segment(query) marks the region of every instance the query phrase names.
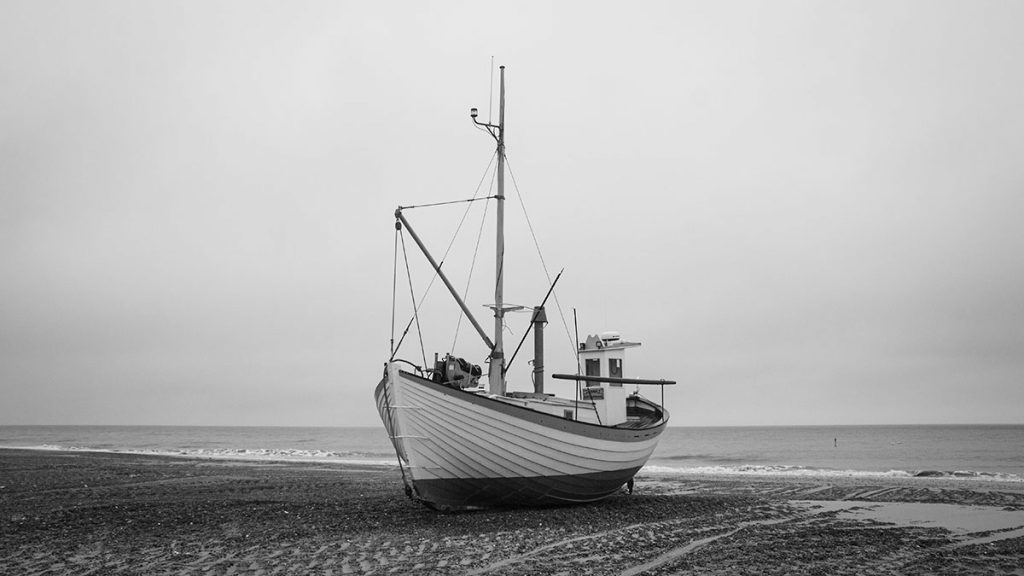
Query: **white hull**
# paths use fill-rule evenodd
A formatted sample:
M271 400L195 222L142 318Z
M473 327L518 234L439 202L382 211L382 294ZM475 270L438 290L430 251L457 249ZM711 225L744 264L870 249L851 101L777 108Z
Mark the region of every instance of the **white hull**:
M594 501L609 496L627 482L648 460L668 419L662 410L660 420L647 428L611 427L579 422L509 404L499 399L442 385L403 371L392 363L375 392L379 412L404 466L412 496L436 508L466 508L513 505L540 505ZM636 400L648 406L661 409L641 399Z

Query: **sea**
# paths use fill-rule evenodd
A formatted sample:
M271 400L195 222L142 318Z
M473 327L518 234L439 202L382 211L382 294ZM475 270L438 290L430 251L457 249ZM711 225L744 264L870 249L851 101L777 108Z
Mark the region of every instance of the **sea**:
M644 470L661 474L712 475L941 477L955 479L1024 482L1024 425L887 425L875 426L672 427L668 428ZM382 427L208 427L178 426L0 426L0 447L36 450L91 451L253 461L305 461L397 466L395 453Z

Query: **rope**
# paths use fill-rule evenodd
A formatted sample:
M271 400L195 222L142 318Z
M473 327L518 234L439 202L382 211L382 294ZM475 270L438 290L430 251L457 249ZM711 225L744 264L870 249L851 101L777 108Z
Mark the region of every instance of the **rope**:
M392 443L395 449L397 459L406 493L411 499L415 488L407 480L401 455L395 436L397 431L394 425L394 421L391 409L388 391L389 386L383 386L385 406L385 410L387 414L389 423L389 430L391 437Z
M393 352L391 359L393 360L413 322L416 321L419 329L418 319L416 313L417 308L422 305L430 291L438 276L436 270L418 303L413 299L415 305L413 316L409 321L404 332ZM438 265L439 267L443 265L465 221L471 206L467 206L459 223ZM474 200L479 194L484 180L489 172L497 155L496 151L492 156L478 184L473 196ZM405 253L404 235L402 236L403 254ZM428 366L427 365L424 351L424 367ZM408 261L406 256L406 266L408 271ZM420 336L421 340L421 349L422 347L422 336Z
M410 329L415 318L413 315L408 322L396 347L394 352L392 352L392 356L390 357L389 362L394 361L398 350L401 346L409 330Z
M391 332L390 345L391 349L390 356L393 359L395 352L395 328L396 306L397 274L397 256L398 244L399 228L396 226L394 238L393 276L392 306L391 323Z
M507 166L518 198L534 243L546 277L551 286L552 280L542 253L526 208L515 177L510 164L506 155L505 160ZM565 331L566 336L570 343L571 347L575 353L577 346L569 330L565 316L560 304L557 292L552 293Z
M404 234L400 234L403 254L406 266L411 298L414 307L413 310L413 316L415 320L420 342L422 356L423 358L423 365L427 366L425 350L423 343L421 326L418 317L418 306L416 301L411 278L411 270L409 267L406 249L404 241Z
M480 226L469 273L467 279L464 293L467 298L468 293L475 268L475 264L477 257L485 223L486 223L486 214L490 204L485 204ZM464 313L460 307L459 315L453 341L449 352L453 354L457 341L462 321L464 317ZM491 185L491 189L493 189L496 173L492 174Z
M531 321L518 345L505 367L503 373L507 373L515 359L518 353L534 325L534 318L532 315ZM539 308L543 309L546 304L548 298L552 293L564 269L562 270L555 279L541 303Z
M467 203L495 198L496 196L479 197L474 196L473 198L469 199L449 201L407 206L399 206L399 210L406 210L416 208L440 206L461 203Z

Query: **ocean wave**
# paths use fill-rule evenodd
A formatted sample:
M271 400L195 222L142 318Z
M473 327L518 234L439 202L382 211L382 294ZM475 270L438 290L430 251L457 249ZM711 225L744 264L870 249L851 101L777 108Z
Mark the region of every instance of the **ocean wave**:
M689 460L703 462L712 462L722 464L740 464L749 462L749 458L745 459L740 457L733 457L710 454L674 454L676 455L658 456L657 460L674 461L685 461Z
M747 464L732 466L711 466L679 467L656 465L647 465L642 470L649 473L668 475L678 474L712 476L767 476L790 477L827 477L898 478L939 478L973 480L985 480L1007 482L1024 482L1024 476L1015 474L975 471L942 471L926 470L916 471L898 470L878 471L856 470L839 470L787 465L753 465Z
M967 470L947 471L923 470L914 473L913 477L952 478L979 479L983 480L988 479L1004 481L1019 481L1024 482L1024 478L1020 475Z
M368 453L358 452L342 452L313 449L267 449L171 448L100 448L84 446L72 446L49 444L32 446L0 446L5 449L15 449L78 452L90 452L213 459L219 460L316 462L386 466L398 465L395 459L388 459L386 454L372 452Z
M31 446L0 446L5 449L11 449L128 454L257 462L309 462L382 466L397 466L394 455L378 452L336 451L314 449L260 448L103 448L54 444L43 444ZM810 477L897 478L937 478L955 480L974 480L1024 483L1024 475L1005 473L965 470L888 470L884 471L846 470L787 465L749 464L696 466L648 464L641 471L661 475ZM659 460L680 461L689 459L684 456Z

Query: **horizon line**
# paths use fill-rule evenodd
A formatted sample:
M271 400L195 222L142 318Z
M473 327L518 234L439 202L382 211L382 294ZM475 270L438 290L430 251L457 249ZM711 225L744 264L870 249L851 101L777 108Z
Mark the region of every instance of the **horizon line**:
M192 428L334 428L341 429L364 428L384 428L380 425L292 425L270 424L263 425L247 424L94 424L55 424L51 423L39 424L14 424L0 423L0 427L137 427ZM1024 426L1024 422L960 422L952 423L932 422L930 423L882 423L860 424L726 424L704 425L668 425L667 428L761 428L804 427L808 428L845 427L868 427L901 426L908 427L917 426L921 427L932 426Z

